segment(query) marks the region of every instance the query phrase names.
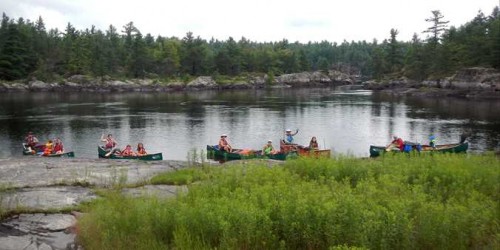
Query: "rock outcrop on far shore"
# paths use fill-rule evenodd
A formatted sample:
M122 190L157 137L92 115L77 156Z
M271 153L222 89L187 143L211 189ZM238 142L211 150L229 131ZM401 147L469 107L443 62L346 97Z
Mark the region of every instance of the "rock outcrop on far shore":
M270 87L296 87L319 86L327 86L351 84L356 83L356 78L348 74L343 73L339 71L331 70L327 72L318 71L312 72L305 72L281 75L271 79L266 75L249 75L246 80L242 80L226 83L218 83L212 76L200 76L189 82L162 82L150 79L137 79L119 80L108 77L93 78L85 75L74 75L59 82L44 82L39 80L33 79L27 82L0 82L0 92L46 92L50 91L59 92L73 92L77 91L96 92L163 92L189 90L239 89L250 89Z

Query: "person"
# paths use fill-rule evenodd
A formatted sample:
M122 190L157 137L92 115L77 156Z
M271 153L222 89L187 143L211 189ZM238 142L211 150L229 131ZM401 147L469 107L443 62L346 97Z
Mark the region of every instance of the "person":
M48 140L48 141L45 145L45 147L44 151L42 155L45 156L47 156L53 153L53 144L52 140Z
M436 137L433 135L432 134L429 138L430 142L429 140L429 146L433 148L434 149L436 149Z
M58 138L55 139L55 144L53 150L54 153L56 154L60 154L64 153L64 150L62 141Z
M127 145L125 149L121 151L121 155L124 156L135 156L135 154L132 149L131 145Z
M117 152L117 147L118 143L117 142L112 136L112 134L108 134L107 137L104 137L104 134L102 134L101 139L102 142L105 142L104 149L108 152L105 156L107 157L114 153L116 150Z
M313 136L310 141L308 149L311 150L315 150L319 149L319 146L317 140L315 136Z
M137 148L137 155L140 156L147 155L147 153L143 145L143 143L138 143Z
M39 142L37 138L36 139L36 135L35 137L31 131L29 131L27 137L26 135L25 142L26 146L32 148L30 149L34 149L35 147L38 143Z
M264 155L273 155L279 152L275 150L274 149L274 148L272 144L272 140L268 140L267 144L265 144L262 150L262 151Z
M222 134L218 144L219 148L219 150L228 152L232 152L232 148L226 139L227 137L227 135L226 134Z
M401 151L403 151L404 147L404 143L402 139L396 136L393 136L393 140L390 144L386 146L386 151L389 151L393 149L393 148L397 148Z
M294 140L293 136L295 136L298 132L300 130L296 129L295 133L292 133L291 129L286 129L285 134L285 143L288 144L293 144L293 140Z

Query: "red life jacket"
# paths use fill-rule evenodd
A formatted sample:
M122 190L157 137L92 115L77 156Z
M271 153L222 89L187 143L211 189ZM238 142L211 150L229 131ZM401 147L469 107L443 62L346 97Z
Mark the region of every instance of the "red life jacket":
M113 139L109 138L107 138L106 141L107 141L105 147L108 148L112 148L116 146L116 145Z
M62 143L59 143L55 145L54 148L54 152L56 152L56 153L60 151L62 152L63 151L63 147Z

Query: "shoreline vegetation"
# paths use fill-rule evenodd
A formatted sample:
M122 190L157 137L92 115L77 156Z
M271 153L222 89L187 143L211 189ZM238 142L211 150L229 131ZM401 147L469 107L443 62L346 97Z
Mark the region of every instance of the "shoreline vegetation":
M30 81L23 81L0 82L0 93L25 92L76 92L80 91L89 92L162 92L185 91L213 90L250 89L275 88L296 88L345 86L349 89L363 89L383 92L395 95L434 97L440 96L474 98L500 99L500 71L490 68L475 67L463 69L450 76L443 79L435 80L416 81L403 77L396 79L389 79L362 81L358 75L351 75L335 70L294 73L271 77L266 74L244 74L237 76L207 76L191 77L183 79L113 79L108 76L96 78L84 75L74 75L65 79L61 79L57 82L48 83L34 79Z
M465 249L496 249L500 244L500 182L500 164L498 156L491 154L470 154L396 155L372 159L359 159L341 156L331 159L301 159L288 161L281 165L270 166L261 162L244 162L218 166L202 166L161 174L151 179L154 184L187 185L188 193L178 193L176 197L163 199L152 196L136 198L127 197L116 191L101 192L103 197L82 206L83 213L77 225L78 238L84 249Z
M438 10L431 10L428 18L422 16L422 22L426 22L429 28L421 33L415 33L410 41L398 40L399 31L393 28L388 30L387 39L382 40L341 42L315 41L304 43L289 41L285 38L281 41L259 42L242 37L238 40L231 37L225 40L212 39L206 40L188 31L184 37L154 36L142 33L131 21L120 28L111 25L105 30L100 30L93 26L79 31L69 22L64 30L47 29L41 15L36 21L22 18L12 19L4 12L0 24L0 81L0 92L25 91L166 91L200 89L216 89L311 86L322 86L336 84L349 85L362 83L369 89L397 89L394 93L408 92L403 89L420 87L436 89L445 88L454 95L462 95L453 89L477 91L492 88L494 93L500 92L498 70L500 66L500 10L496 5L489 15L479 11L475 18L457 27L448 25L445 15ZM463 74L465 86L458 84L461 80L448 82L448 77L479 67L484 68L480 74L497 74L494 78L475 79L475 74Z

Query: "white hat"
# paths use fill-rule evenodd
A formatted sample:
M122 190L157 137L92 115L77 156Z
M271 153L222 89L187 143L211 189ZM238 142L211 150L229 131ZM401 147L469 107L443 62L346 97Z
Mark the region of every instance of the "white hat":
M286 129L286 132L291 132L291 129Z
M268 140L268 143L272 143L272 140Z
M226 134L222 134L221 137L227 137L227 135Z

